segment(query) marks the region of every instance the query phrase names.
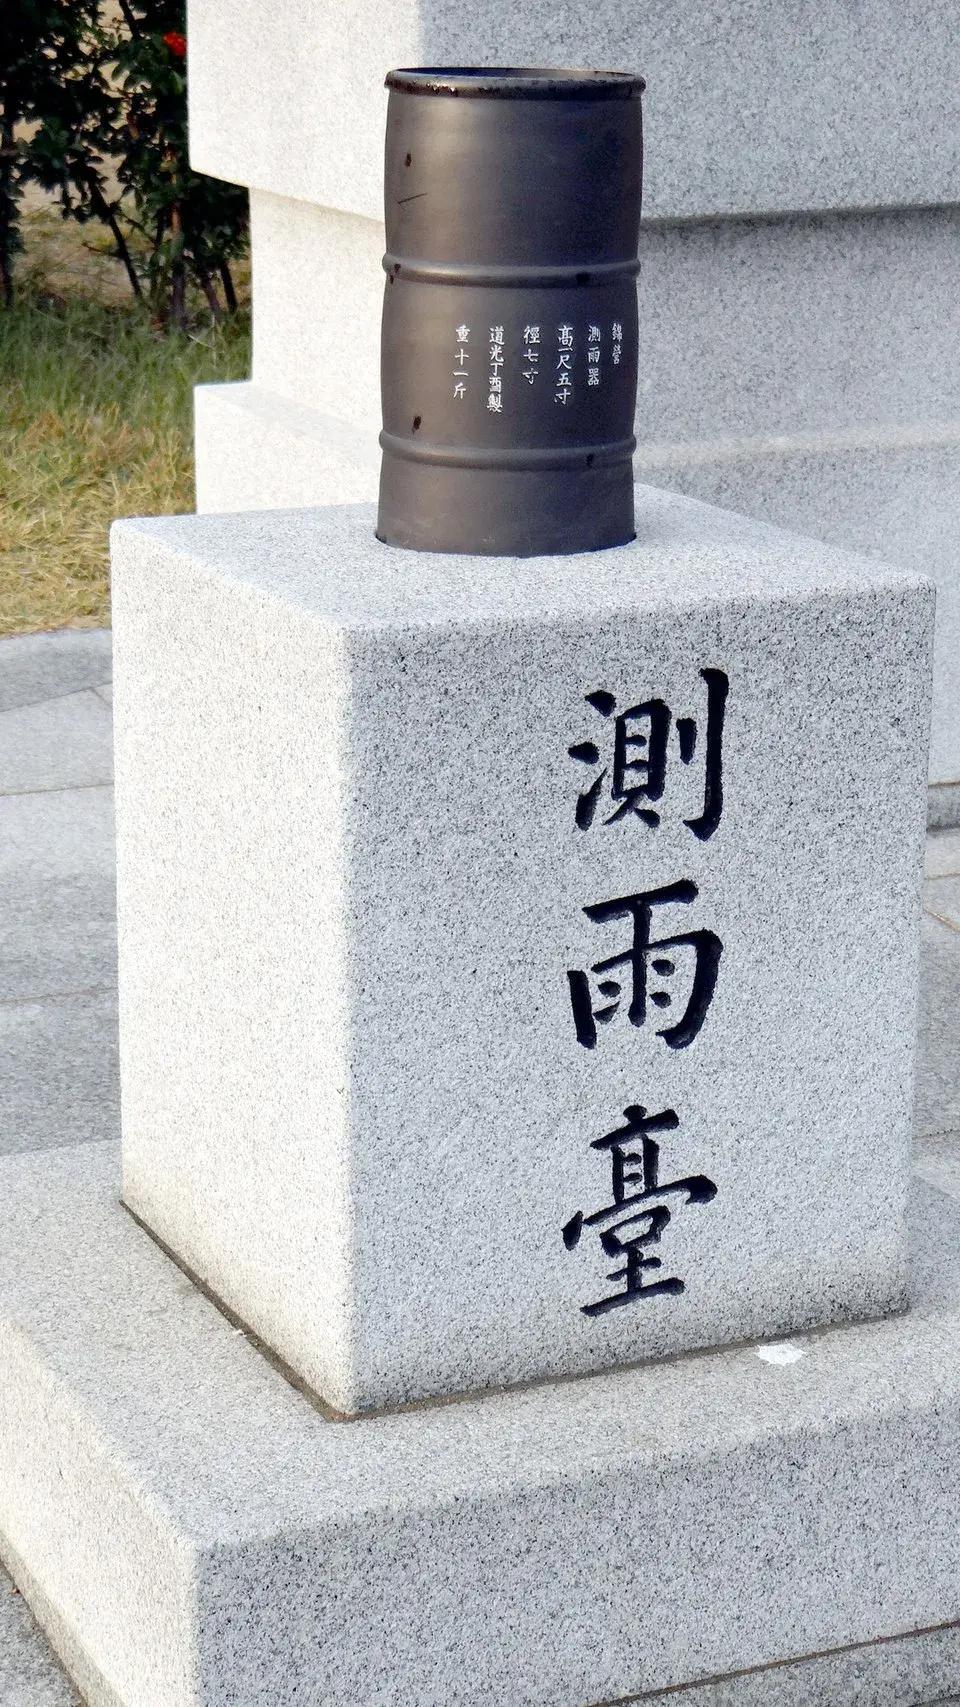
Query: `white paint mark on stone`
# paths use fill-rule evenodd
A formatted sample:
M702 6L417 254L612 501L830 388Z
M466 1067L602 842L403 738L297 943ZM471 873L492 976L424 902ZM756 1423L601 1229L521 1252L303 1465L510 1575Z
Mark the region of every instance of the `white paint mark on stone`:
M780 1366L785 1366L797 1362L804 1354L806 1347L791 1341L762 1344L755 1348L756 1354L763 1361Z

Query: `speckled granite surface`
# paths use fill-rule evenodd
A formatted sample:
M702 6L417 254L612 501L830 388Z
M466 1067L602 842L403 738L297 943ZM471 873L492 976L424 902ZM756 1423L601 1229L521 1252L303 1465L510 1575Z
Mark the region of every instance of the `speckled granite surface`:
M84 913L90 894L79 886L79 908L89 925L75 960L52 931L46 947L38 947L30 974L19 951L2 962L5 976L15 964L17 981L0 1001L0 1021L11 1027L3 1043L6 1068L0 1124L0 1149L9 1153L116 1135L115 1023L111 1005L115 975L100 907ZM766 1671L756 1676L699 1685L661 1699L702 1707L824 1707L955 1707L960 1698L960 1656L956 1632L947 1630ZM960 1010L960 833L944 832L928 838L918 1117L924 1179L943 1190L960 1190L958 1147L951 1135L960 1132L960 1049L957 1045L957 1015ZM113 880L108 818L90 814L85 787L71 780L92 755L60 732L44 756L39 731L8 779L9 793L0 799L0 815L18 793L60 795L67 801L63 814L37 818L36 863L23 858L9 872L13 910L28 909L41 918L50 892L50 871L98 873L105 886ZM66 647L58 638L0 642L0 696L10 686L12 705L20 707L83 692L95 685L107 696L104 636L78 636ZM73 1707L79 1699L19 1595L0 1577L0 1707ZM51 1061L64 1064L61 1086L41 1095ZM98 981L92 992L87 985L92 955ZM106 790L106 774L91 785Z

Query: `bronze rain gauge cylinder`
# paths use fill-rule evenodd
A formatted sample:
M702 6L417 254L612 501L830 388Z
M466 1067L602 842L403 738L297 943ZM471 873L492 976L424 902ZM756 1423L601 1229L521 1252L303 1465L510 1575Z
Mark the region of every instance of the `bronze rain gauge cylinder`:
M390 72L385 168L386 278L382 328L382 464L377 536L392 545L422 550L522 556L580 552L626 543L634 536L632 456L638 350L636 283L642 172L641 78L626 73L524 69L415 69Z

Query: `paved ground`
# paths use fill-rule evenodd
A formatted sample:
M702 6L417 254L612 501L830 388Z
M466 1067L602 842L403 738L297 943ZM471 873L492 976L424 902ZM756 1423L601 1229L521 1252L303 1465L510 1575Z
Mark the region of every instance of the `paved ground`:
M66 633L0 640L0 1051L0 1151L26 1150L107 1138L119 1132L117 1061L109 633ZM960 830L928 837L917 1116L917 1134L929 1137L960 1132ZM21 1600L0 1572L0 1707L74 1707L78 1699Z

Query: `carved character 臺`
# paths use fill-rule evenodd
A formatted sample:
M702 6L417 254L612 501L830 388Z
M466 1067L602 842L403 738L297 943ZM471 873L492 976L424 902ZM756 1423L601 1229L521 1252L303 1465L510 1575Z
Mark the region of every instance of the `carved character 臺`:
M592 1142L591 1148L609 1153L611 1165L611 1201L589 1215L578 1210L561 1230L566 1249L575 1250L585 1228L597 1228L603 1253L615 1262L624 1261L605 1276L612 1283L622 1282L622 1289L581 1308L588 1317L601 1316L642 1296L683 1293L686 1284L679 1277L645 1278L645 1274L658 1275L663 1265L661 1256L648 1254L651 1247L659 1244L673 1212L661 1199L683 1192L687 1204L706 1204L716 1196L717 1186L702 1173L662 1184L659 1177L660 1146L649 1134L676 1129L680 1123L674 1110L668 1109L652 1115L640 1104L625 1107L626 1124ZM639 1148L627 1148L639 1138Z

